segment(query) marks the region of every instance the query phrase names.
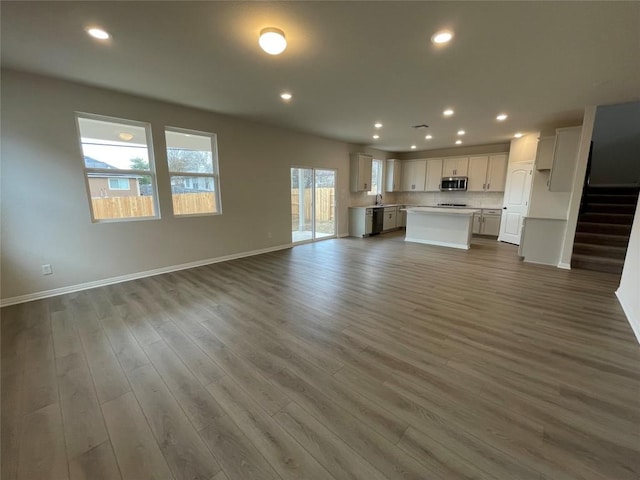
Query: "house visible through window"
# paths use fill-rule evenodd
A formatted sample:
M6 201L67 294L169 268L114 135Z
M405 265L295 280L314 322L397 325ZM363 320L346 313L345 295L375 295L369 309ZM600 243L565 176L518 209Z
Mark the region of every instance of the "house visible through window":
M367 194L372 195L382 194L382 175L384 162L382 160L372 159L372 170L371 189Z
M109 189L112 190L130 190L130 182L129 178L110 178L108 179L109 185Z
M171 184L174 215L180 216L187 215L197 215L221 213L216 139L214 134L186 130L174 128L166 128L165 133L167 148L167 158Z
M85 175L90 201L92 221L101 221L150 218L159 218L154 161L151 146L151 133L149 124L82 113L76 115L82 152Z

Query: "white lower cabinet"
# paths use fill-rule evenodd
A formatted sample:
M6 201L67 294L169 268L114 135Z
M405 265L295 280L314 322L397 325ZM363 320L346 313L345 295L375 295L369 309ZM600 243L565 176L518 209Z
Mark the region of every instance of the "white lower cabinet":
M406 211L406 207L403 205L398 207L398 209L396 219L396 223L398 228L405 228L406 226L406 218L407 214Z
M481 228L481 233L485 235L498 236L500 231L501 215L487 215L483 214L483 222Z
M501 213L500 209L482 209L481 212L474 214L472 233L477 234L491 236L498 236L500 231Z
M473 219L473 224L472 233L475 234L480 234L481 227L482 215L481 213L475 213Z
M372 208L356 207L349 207L349 235L355 237L361 237L369 235L372 233Z
M392 230L397 228L397 207L385 207L384 210L383 227L383 231L387 231Z

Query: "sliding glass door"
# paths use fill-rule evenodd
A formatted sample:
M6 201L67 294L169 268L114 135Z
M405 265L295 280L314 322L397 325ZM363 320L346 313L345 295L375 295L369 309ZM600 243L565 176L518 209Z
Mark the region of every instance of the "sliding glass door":
M292 242L303 242L336 236L336 207L335 203L336 171L329 169L320 169L291 167L291 201L292 223Z

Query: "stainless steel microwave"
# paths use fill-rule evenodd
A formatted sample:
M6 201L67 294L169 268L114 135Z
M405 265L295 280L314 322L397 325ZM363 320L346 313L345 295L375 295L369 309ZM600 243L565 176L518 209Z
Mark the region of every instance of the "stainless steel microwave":
M467 187L468 177L445 177L441 179L440 190L443 191L466 191Z

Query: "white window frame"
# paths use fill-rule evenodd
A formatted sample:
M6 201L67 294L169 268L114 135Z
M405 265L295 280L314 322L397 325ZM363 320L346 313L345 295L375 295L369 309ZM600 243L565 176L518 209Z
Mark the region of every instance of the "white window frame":
M84 174L87 197L89 204L91 219L93 223L107 223L137 221L152 220L156 220L161 218L156 177L155 158L153 147L151 123L138 121L83 112L75 112L75 116L78 144L80 151L80 159L82 163ZM145 129L145 138L149 161L149 170L115 169L110 169L90 168L86 167L79 120L81 118L89 119L141 127ZM94 174L96 173L111 176L115 174L130 174L134 176L143 176L151 178L151 183L154 212L154 216L100 219L96 219L94 214L89 179L89 174Z
M109 190L118 191L129 191L131 190L130 185L130 178L128 177L108 177L108 184ZM121 187L114 188L111 183L112 180L116 180L119 182L123 180L127 181L126 182L126 187L124 188L119 188Z
M222 207L220 185L220 180L218 156L217 137L215 133L187 129L179 127L164 126L165 138L165 150L168 173L169 173L169 187L172 198L172 213L174 217L179 218L203 216L211 216L222 215ZM193 135L209 137L211 143L212 163L212 173L186 172L176 172L169 170L168 155L168 148L166 144L166 133L167 131L189 135ZM208 177L213 179L214 191L217 211L213 212L198 213L192 214L177 214L173 209L173 198L172 177L197 177L199 178Z
M374 182L373 174L374 170L372 167L372 172L371 185L373 189L373 185L377 185L380 191L375 191L371 190L366 193L370 196L378 195L383 193L383 184L382 186L383 178L383 174L385 162L384 160L372 159L372 166L374 161L379 164L378 174L378 178L376 182Z

